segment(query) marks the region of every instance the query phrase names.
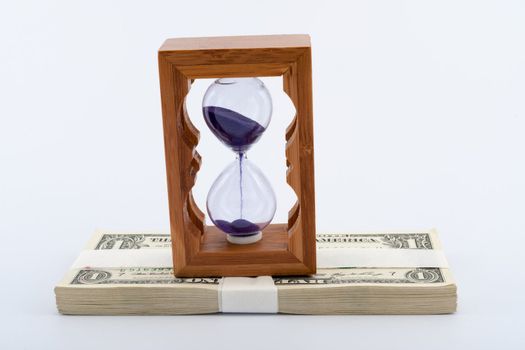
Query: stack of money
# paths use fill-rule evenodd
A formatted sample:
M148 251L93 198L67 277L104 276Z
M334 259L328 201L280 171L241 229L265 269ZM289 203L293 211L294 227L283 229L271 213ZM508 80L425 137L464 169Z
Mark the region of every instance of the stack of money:
M173 270L166 262L159 266L124 266L116 260L113 267L111 256L136 250L132 256L140 258L140 254L155 253L166 253L167 261L171 262L171 242L169 234L153 233L117 233L99 231L92 237L84 253L104 253L104 259L98 261L99 266L74 266L55 288L57 307L61 314L117 315L205 314L219 312L219 288L222 278L178 278L173 276ZM280 276L272 278L277 289L278 313L299 314L443 314L455 312L457 299L455 283L449 270L446 266L395 266L391 267L382 259L380 266L343 266L319 268L317 274L310 276ZM435 230L421 232L317 234L318 259L332 252L360 252L395 253L400 256L423 252L442 252Z

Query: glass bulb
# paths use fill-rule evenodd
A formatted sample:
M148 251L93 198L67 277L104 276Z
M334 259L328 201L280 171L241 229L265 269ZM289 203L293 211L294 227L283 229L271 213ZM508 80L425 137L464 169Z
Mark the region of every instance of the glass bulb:
M203 99L203 112L206 123L215 136L235 152L245 151L257 142L270 123L272 111L272 101L268 90L262 81L257 78L223 78L215 81L207 90Z
M276 209L276 198L273 190L269 182L260 169L247 159L245 155L241 153L238 159L230 164L219 176L212 185L207 198L207 211L214 224L222 231L232 236L247 236L256 235L270 223L274 216Z

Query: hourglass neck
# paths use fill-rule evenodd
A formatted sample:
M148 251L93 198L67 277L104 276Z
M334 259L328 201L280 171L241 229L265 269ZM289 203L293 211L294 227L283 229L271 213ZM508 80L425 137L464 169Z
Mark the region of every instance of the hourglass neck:
M247 159L246 151L239 151L238 153L237 151L237 157L235 157L239 160Z

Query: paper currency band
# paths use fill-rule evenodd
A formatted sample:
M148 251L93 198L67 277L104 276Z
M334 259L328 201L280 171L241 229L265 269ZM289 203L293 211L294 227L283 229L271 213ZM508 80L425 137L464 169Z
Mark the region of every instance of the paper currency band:
M317 250L317 264L318 268L365 267L375 267L380 268L385 267L396 268L425 267L448 268L448 263L442 250L416 249L388 249L366 248L322 248ZM86 250L82 252L73 264L72 268L97 267L172 267L171 249L161 249L119 250Z
M225 313L278 313L278 291L271 276L260 276L258 277L230 277L222 278L218 288L219 311Z

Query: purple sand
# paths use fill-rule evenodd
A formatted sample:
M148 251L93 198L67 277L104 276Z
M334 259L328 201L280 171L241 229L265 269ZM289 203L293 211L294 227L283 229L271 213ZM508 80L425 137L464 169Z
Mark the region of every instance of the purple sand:
M235 221L229 222L225 220L215 220L214 222L217 227L224 232L225 232L234 236L246 236L255 234L260 231L260 227L256 224L244 219L236 219Z
M247 149L260 138L265 129L265 128L255 121L237 112L225 108L214 106L207 106L203 108L204 117L208 126L217 137L223 142L237 151L243 151Z

